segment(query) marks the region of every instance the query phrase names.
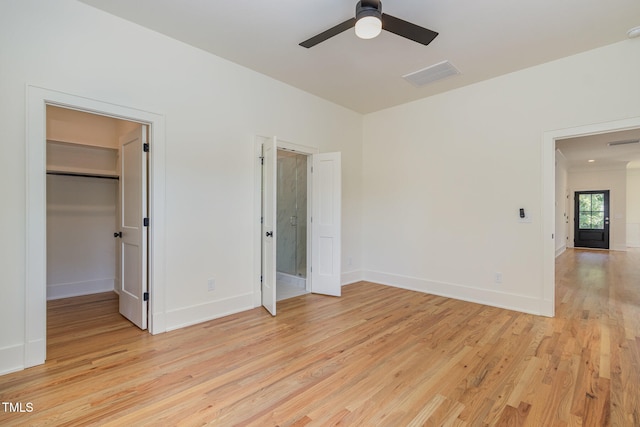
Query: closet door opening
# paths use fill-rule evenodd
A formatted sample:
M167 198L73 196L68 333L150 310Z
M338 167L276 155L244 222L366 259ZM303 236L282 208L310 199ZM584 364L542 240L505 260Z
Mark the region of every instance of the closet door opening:
M48 301L78 297L77 302L101 299L113 299L115 293L120 301L120 312L141 329L146 329L148 313L146 303L148 258L146 229L138 230L138 242L144 241L144 250L132 258L123 248L122 241L127 240L128 235L123 238L123 194L131 200L131 191L123 191L123 182L136 181L137 205L129 211L140 217L140 225L147 210L147 195L137 192L147 185L146 153L138 153L136 165L127 164L128 171L124 175L122 140L129 141L132 134L147 136L147 126L134 122L51 105L46 106L46 166L47 170L46 191L46 293ZM126 311L122 309L123 289L127 289L122 277L136 276L139 300L144 300L136 312L128 303ZM122 262L127 259L135 259L133 263ZM95 299L86 299L91 295L96 295ZM69 306L76 306L71 299ZM142 141L138 141L142 152Z

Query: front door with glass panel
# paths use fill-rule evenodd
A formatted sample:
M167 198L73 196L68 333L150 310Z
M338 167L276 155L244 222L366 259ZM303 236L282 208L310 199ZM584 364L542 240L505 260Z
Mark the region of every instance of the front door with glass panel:
M601 191L581 191L575 192L575 217L574 246L592 248L609 249L609 190L603 190Z

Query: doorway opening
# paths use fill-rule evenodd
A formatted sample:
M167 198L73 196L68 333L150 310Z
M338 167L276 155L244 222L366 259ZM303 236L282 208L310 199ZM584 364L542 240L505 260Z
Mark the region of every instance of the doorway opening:
M149 174L149 193L146 198L149 210L148 214L153 220L153 229L148 226L148 267L140 269L148 275L148 330L154 334L166 331L164 295L165 291L164 274L164 191L164 118L158 114L28 85L27 90L27 210L26 223L27 235L25 320L24 368L45 363L47 338L46 329L47 303L47 249L46 245L47 223L47 107L52 106L134 122L147 132L139 132L141 137L147 133L153 144L148 156ZM114 230L109 237L114 240ZM81 174L81 170L73 170L77 174Z
M257 255L255 264L257 283L255 290L256 306L261 305L275 317L278 297L278 276L298 281L299 292L304 293L308 292L336 296L341 296L341 153L318 153L318 149L282 141L275 137L270 138L257 136L255 142L257 156L256 179L256 197L257 221L255 246ZM290 171L284 166L291 163ZM284 199L295 195L289 202ZM307 217L301 221L300 215ZM302 194L306 186L306 195Z
M147 155L143 146L148 139L147 126L139 123L47 104L46 108L47 232L47 299L52 300L114 291L119 297L119 312L142 330L147 328L148 309L144 295L147 291L148 241L147 229L142 223L148 212L147 199L148 188Z
M565 151L557 152L559 147L556 143L564 140L577 138L602 136L606 134L640 130L640 117L625 119L545 132L543 136L543 234L545 242L543 252L543 280L542 299L540 313L549 316L553 316L555 311L555 259L564 249L564 241L569 242L568 233L575 228L568 226L569 220L574 220L574 216L568 214L569 207L574 205L566 201L573 193L568 189L566 166L562 177L557 175L557 168L560 162L567 161ZM592 183L586 188L596 188L601 187L596 183ZM615 219L624 219L624 214L619 218L614 214ZM582 160L586 163L591 157L586 157ZM556 241L557 236L561 236L562 240ZM614 237L610 243L615 246ZM564 207L565 212L557 212ZM623 197L616 200L624 200Z
M311 289L307 285L307 254L308 184L307 186L308 155L281 149L277 149L277 227L278 233L276 237L276 300L279 301L308 293Z
M574 225L575 229L574 234L574 246L588 248L609 249L609 190L601 191L575 191Z

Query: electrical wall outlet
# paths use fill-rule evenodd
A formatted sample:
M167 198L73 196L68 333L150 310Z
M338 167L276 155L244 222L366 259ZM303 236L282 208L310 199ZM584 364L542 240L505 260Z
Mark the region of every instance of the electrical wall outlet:
M207 281L207 285L208 291L214 291L215 289L215 279L211 278Z
M495 275L495 283L498 284L502 283L503 277L502 273L500 272L496 272Z

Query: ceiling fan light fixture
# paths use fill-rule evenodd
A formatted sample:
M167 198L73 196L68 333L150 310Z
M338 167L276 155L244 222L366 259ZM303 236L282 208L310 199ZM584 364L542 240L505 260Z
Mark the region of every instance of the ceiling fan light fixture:
M366 16L361 18L356 22L355 27L355 32L358 37L362 39L369 39L374 38L380 34L382 29L382 22L378 17L374 16Z
M640 26L637 26L628 30L627 34L629 38L635 38L640 37Z
M358 37L362 39L369 39L374 38L379 35L382 30L382 2L373 0L361 0L356 4L355 17L356 21L355 26L355 32Z

